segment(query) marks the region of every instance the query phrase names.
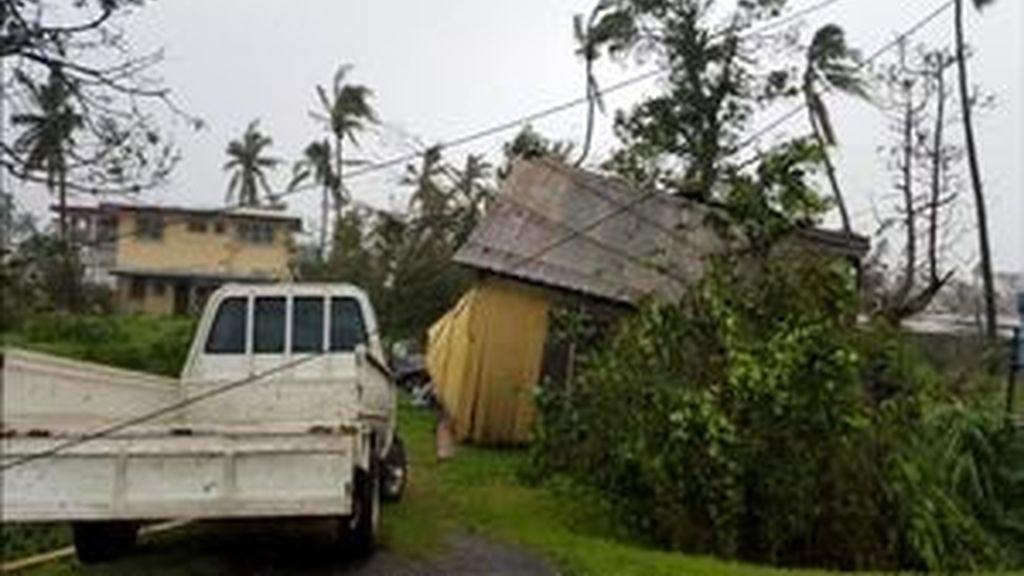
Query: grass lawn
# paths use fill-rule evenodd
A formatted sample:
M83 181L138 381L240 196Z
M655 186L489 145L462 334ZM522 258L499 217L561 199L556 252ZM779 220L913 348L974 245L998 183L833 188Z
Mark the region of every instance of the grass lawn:
M517 544L542 555L563 573L603 575L656 575L711 574L718 575L827 574L823 571L786 571L727 562L711 558L671 553L641 547L617 537L606 510L595 501L557 486L534 486L519 479L527 456L521 451L462 447L454 460L438 463L433 454L433 416L425 411L403 406L400 423L411 461L407 498L385 516L384 544L399 553L413 557L432 553L439 548L445 535L454 529L471 530L496 540Z

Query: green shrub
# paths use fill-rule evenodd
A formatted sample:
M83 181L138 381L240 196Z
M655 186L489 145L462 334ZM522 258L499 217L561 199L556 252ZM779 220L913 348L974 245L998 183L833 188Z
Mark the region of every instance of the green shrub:
M48 314L27 319L18 333L7 335L8 342L60 355L127 368L176 377L184 363L195 327L195 320L191 318L138 315L113 315L95 316Z
M607 494L629 528L661 546L784 565L814 565L841 568L967 568L1005 564L1013 544L1014 515L995 514L1020 494L1010 488L1013 466L1020 474L1024 460L1002 466L1012 442L995 434L1001 429L979 409L946 410L939 375L924 364L897 331L879 328L855 329L853 285L846 270L823 262L788 260L738 274L723 266L675 305L647 306L623 324L608 345L585 358L572 386L548 387L541 394L535 460L544 472L562 472ZM964 434L950 438L950 417Z

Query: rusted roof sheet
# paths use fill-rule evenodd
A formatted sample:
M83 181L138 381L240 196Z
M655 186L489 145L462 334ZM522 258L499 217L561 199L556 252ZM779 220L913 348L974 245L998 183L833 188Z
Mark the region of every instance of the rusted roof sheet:
M645 194L632 189L622 181L575 169L550 159L517 162L486 214L465 243L453 258L462 265L530 282L621 302L634 303L646 297L662 300L678 298L688 284L700 278L709 267L711 257L725 249L725 243L711 223L716 211L702 204L665 194ZM833 233L814 229L804 240L824 244L842 254L861 255L865 247L849 245Z

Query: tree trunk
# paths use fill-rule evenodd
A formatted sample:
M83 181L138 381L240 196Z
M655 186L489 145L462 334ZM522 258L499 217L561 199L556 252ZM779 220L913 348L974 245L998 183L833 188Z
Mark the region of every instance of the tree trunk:
M58 177L58 191L60 238L60 247L62 253L63 277L61 289L63 296L63 307L70 312L77 311L78 298L73 257L73 240L70 234L67 211L67 198L66 171L62 165Z
M964 31L964 0L956 0L955 13L956 55L959 75L959 89L967 157L975 203L979 243L979 252L983 289L985 311L985 333L991 339L997 338L997 325L995 295L991 250L988 229L988 221L972 118L972 104L970 100Z
M905 82L905 106L903 122L903 157L901 189L906 213L905 222L907 239L906 244L906 254L902 284L897 297L897 306L902 307L909 298L915 282L917 258L916 213L913 196L913 161L914 111L912 86L911 82Z
M580 167L588 156L591 148L595 118L597 99L599 96L593 86L592 74L593 60L588 57L586 63L586 92L588 100L587 120L585 136L583 147L579 158L575 163L575 167Z
M945 61L943 53L939 53L936 74L937 105L934 132L933 136L931 198L929 208L928 251L929 273L930 280L933 284L939 282L938 263L938 216L944 172L943 143L944 133L946 89L945 80Z
M329 205L329 195L330 193L328 184L324 182L322 190L321 214L320 223L319 244L318 257L321 264L326 261L327 237Z
M823 162L831 189L832 189L841 218L844 232L848 233L852 233L852 226L846 203L838 182L836 171L830 157L828 150L828 145L821 133L821 130L815 117L813 109L808 104L808 113L813 135L821 150Z
M335 159L337 174L336 189L334 195L335 224L337 225L341 217L343 205L343 193L344 189L343 178L343 154L342 147L343 143L341 137L336 137L335 142Z

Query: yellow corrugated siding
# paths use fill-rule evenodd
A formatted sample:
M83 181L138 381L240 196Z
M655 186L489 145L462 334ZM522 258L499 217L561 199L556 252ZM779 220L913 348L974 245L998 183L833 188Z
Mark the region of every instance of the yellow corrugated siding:
M464 295L452 310L431 327L428 336L427 364L442 404L452 421L457 440L487 443L518 443L528 439L535 413L535 390L538 385L547 330L549 303L543 291L521 283L490 277Z

